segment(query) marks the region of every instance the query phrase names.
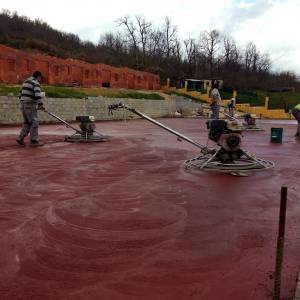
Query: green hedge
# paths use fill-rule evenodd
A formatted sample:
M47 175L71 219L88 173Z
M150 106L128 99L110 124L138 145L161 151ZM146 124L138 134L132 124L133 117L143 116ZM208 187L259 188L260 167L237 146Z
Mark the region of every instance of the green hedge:
M239 103L249 103L251 107L252 106L264 106L265 101L265 97L263 93L259 92L245 91L238 91L237 94L236 102Z
M283 109L287 112L295 106L295 105L300 103L300 93L294 92L272 93L268 93L264 91L259 91L251 92L247 91L245 92L238 92L237 99L237 103L250 103L251 106L263 106L265 102L265 98L268 94L270 100L269 101L268 109Z
M221 99L226 100L231 99L233 94L231 92L227 92L222 90L218 91L220 92Z
M300 93L294 92L287 92L285 93L270 93L269 96L270 99L269 104L269 108L272 109L279 109L277 108L285 109L286 113L296 105L300 103Z

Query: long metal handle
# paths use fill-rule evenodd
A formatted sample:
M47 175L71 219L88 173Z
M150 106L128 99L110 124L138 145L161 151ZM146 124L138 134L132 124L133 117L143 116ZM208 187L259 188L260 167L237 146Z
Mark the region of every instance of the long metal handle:
M64 120L59 117L53 113L45 109L43 111L47 113L51 116L55 118L66 125L66 127L72 128L74 131L80 134L82 134L82 131L79 130L75 127L74 127Z
M123 104L118 104L112 109L120 108L124 108L129 111L138 115L143 118L164 129L175 135L181 139L186 141L193 145L202 150L208 150L207 147L204 146L194 141L180 133L166 126L161 123L142 113L138 111L133 108L127 106Z
M232 120L239 121L238 119L232 116L231 116L228 114L224 112L223 113L223 114Z

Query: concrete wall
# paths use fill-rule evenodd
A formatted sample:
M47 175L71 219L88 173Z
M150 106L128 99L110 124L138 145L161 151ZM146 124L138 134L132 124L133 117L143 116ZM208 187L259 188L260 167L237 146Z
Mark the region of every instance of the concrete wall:
M68 121L74 121L76 116L81 115L91 115L95 116L96 120L118 120L126 118L138 118L138 116L125 110L114 111L113 115L109 115L107 107L111 104L117 103L121 101L126 104L152 117L164 117L173 116L176 110L181 110L188 115L189 114L201 106L201 104L194 103L182 97L175 97L170 100L151 100L129 99L119 99L100 97L95 98L82 99L50 98L44 99L44 104L47 109L62 118ZM0 124L18 124L22 122L22 116L19 108L20 106L18 97L2 96L0 98ZM39 118L40 122L57 122L57 120L43 112L39 112Z
M150 73L127 68L118 68L103 64L92 64L77 60L71 59L62 59L45 55L33 53L17 50L0 44L0 83L20 83L35 71L40 70L43 75L43 82L52 85L62 84L67 85L78 85L88 87L94 86L98 87L105 86L109 86L113 88L121 88L138 89L155 90L160 89L160 79L158 75Z

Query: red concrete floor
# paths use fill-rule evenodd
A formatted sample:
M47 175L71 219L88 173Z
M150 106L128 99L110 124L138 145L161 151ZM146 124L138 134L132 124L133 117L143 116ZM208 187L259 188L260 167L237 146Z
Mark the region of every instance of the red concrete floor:
M110 299L117 300L158 299L261 300L272 299L273 281L272 275L274 268L279 209L280 186L288 185L288 204L282 290L282 299L292 299L300 260L300 180L300 143L293 140L296 124L262 122L265 132L245 132L243 146L260 157L276 161L275 170L253 174L248 177L236 177L224 174L188 172L183 168L183 161L196 155L198 150L186 142L178 142L175 136L144 120L97 123L97 130L113 137L109 142L92 144L72 144L63 142L63 135L73 132L61 125L41 125L40 130L41 139L47 144L42 148L18 147L14 141L18 131L17 127L0 127L0 160L1 164L0 181L0 299ZM206 144L207 136L204 119L163 119L162 122L194 139ZM284 144L273 144L269 143L271 127L284 127Z

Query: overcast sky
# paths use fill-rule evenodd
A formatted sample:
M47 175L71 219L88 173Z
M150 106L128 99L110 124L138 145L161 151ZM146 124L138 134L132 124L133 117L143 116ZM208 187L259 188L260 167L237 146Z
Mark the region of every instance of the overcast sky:
M169 16L174 24L178 26L180 38L185 38L189 36L197 39L202 30L218 29L231 35L241 47L252 40L262 53L269 52L274 71L293 71L300 75L300 0L188 0L110 0L86 0L82 1L70 0L33 1L29 0L1 0L0 8L15 11L30 18L39 18L46 22L53 27L57 29L78 34L81 39L97 42L101 33L116 30L116 19L128 15L143 15L157 26L162 24L165 16Z

